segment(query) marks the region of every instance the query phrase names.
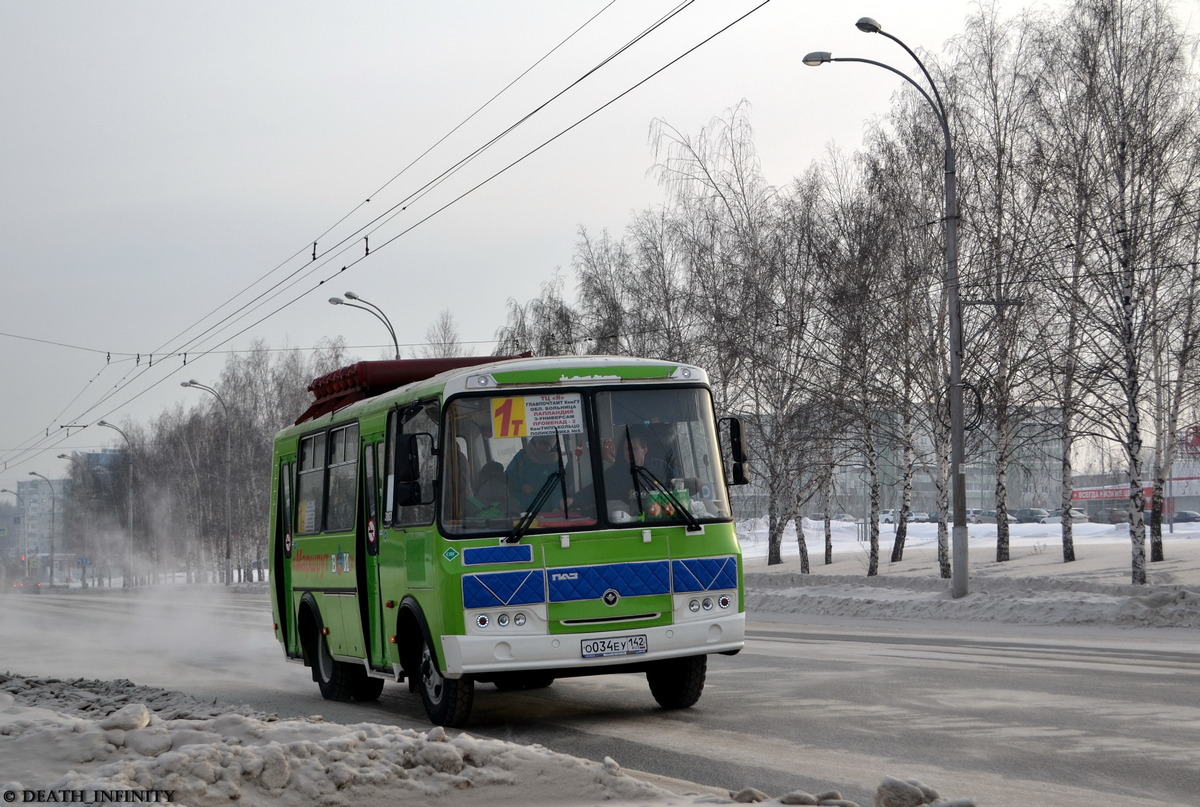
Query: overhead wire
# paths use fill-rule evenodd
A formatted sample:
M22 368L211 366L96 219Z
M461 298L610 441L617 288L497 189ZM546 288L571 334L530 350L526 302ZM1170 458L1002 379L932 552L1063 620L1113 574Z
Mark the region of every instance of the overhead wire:
M695 51L763 7L770 3L771 0L765 0L730 23L724 26L715 33L707 37L699 43L685 51L630 87L590 113L581 118L574 123L559 132L519 158L475 185L415 223L387 240L384 244L377 248L376 252L384 246L389 245L430 219L439 214L480 188L492 181L554 141L558 139L615 102L644 84L668 68ZM293 304L304 296L323 285L326 281L364 260L373 253L368 252L344 266L332 275L324 279L286 302L241 330L224 338L217 346L223 345L234 339ZM659 27L666 21L672 18L681 11L692 4L695 0L686 0L686 2L681 3L673 10L661 18L648 29L625 45L602 62L600 66L609 62L618 55L646 36L651 31ZM149 386L124 401L106 414L110 414L128 405L143 395L147 393L165 379L160 379ZM86 410L81 415L85 415L93 411L102 403L109 400L115 394L116 390L114 391ZM163 344L161 353L156 351L159 355L168 356L182 352L182 346L178 349L172 350L166 349L169 342ZM149 371L153 365L148 363L140 372L139 376ZM118 389L124 389L130 382L123 383L118 381ZM282 266L294 259L300 253L299 251L281 265ZM180 338L189 329L186 329L172 339ZM400 175L398 174L381 187L385 187ZM197 352L197 355L204 355L212 349ZM599 66L585 75L589 75L599 68ZM354 212L342 218L339 222L343 221ZM211 328L200 335L201 336L210 332ZM393 212L392 219L400 211ZM268 275L279 269L277 268L266 274ZM338 225L335 225L325 232L328 232ZM278 288L280 284L276 284L273 288ZM257 300L261 300L262 296L261 293ZM576 84L583 78L582 77L574 83ZM192 337L193 341L200 336ZM360 204L355 210L362 208ZM239 310L245 311L246 306ZM527 115L523 120L529 119ZM563 93L560 93L554 97L557 97ZM288 277L294 277L295 273ZM47 434L49 434L49 428L47 428ZM190 353L193 351L189 350L186 352ZM254 284L247 288L252 288ZM230 318L227 317L223 322Z

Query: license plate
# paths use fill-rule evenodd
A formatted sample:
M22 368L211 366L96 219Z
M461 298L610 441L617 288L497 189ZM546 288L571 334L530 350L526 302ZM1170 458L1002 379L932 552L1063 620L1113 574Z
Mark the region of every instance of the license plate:
M647 636L643 635L635 635L585 640L581 641L581 658L591 658L617 656L647 653L648 649Z

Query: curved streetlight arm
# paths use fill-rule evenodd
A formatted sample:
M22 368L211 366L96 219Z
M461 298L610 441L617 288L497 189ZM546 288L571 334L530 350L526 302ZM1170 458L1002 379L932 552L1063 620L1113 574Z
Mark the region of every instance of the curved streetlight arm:
M97 422L97 425L115 430L124 438L129 448L131 460L132 462L133 444L128 434L119 427L113 424L103 420Z
M46 482L49 486L51 490L52 496L56 495L55 488L51 480L39 473L30 471L29 475L35 476L41 479Z
M181 383L181 387L188 388L196 388L207 392L214 396L220 404L227 418L229 414L227 405L223 398L216 390L193 379Z
M393 342L396 360L400 359L400 353L396 333L392 325L384 313L378 307L354 295L353 299L366 304L361 305L339 298L330 298L329 303L335 305L341 305L354 308L368 312L379 320L386 327ZM347 298L351 293L347 291Z
M922 61L912 49L900 39L881 29L874 31L900 45L918 65L930 86L936 99L937 106L940 116L944 119L947 117L945 107L935 82Z
M914 79L906 73L888 64L866 58L852 57L834 57L827 52L813 52L804 57L804 65L815 66L829 62L851 62L864 63L882 68L902 78L916 89L932 108L942 130L947 158L947 170L954 170L955 158L948 123L940 97L935 86L931 84L936 100ZM930 76L925 72L926 78Z

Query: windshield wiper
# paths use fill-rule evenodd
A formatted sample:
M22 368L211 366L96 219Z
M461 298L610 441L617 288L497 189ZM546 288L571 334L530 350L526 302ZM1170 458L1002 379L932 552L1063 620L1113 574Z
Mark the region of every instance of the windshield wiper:
M505 543L517 543L529 528L540 513L550 495L555 483L560 483L564 518L569 518L568 501L566 486L566 475L559 435L556 429L555 436L555 445L557 453L557 470L549 475L521 518L512 531L505 539Z
M506 539L506 543L517 543L539 514L555 485L564 479L565 475L563 471L559 470L550 474L520 520Z
M667 488L649 469L636 463L629 426L626 426L626 443L628 454L630 472L636 495L639 514L644 515L645 511L642 503L643 479L648 480L651 492L656 489L666 495L670 502L685 521L689 532L696 532L702 529L697 519L672 491Z
M698 520L676 495L673 491L668 488L646 467L636 465L631 467L635 476L641 476L649 480L651 490L656 489L667 496L677 513L681 515L686 523L688 531L698 531L702 529ZM641 508L641 492L640 485L638 489L639 501L639 508Z

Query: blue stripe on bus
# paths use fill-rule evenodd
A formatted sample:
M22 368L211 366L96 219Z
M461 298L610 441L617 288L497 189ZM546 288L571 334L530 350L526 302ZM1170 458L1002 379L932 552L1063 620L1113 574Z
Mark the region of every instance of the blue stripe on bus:
M622 596L640 596L670 593L670 569L668 561L656 561L637 563L623 563L593 566L548 569L550 602L567 602L600 598L607 589L614 589Z
M481 608L541 603L545 601L545 577L542 569L533 570L464 575L462 579L463 600L465 608Z
M524 563L533 561L532 544L514 544L493 546L467 548L463 550L463 562L465 566L494 564L517 563Z
M735 556L718 558L709 558L678 560L673 561L674 591L681 593L737 588L737 565Z

